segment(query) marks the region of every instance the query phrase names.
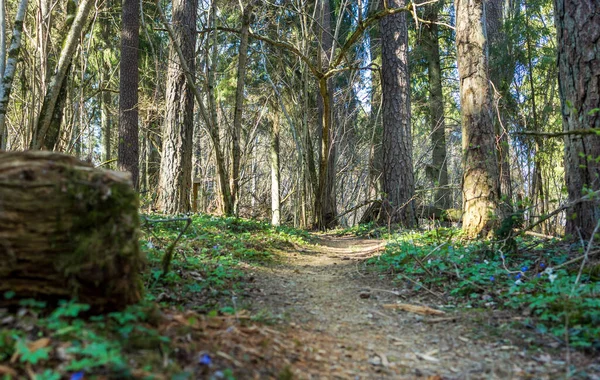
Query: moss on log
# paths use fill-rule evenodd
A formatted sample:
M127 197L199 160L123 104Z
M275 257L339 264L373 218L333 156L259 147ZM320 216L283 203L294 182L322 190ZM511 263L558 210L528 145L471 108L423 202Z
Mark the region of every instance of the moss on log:
M5 300L4 291L15 291L15 299L40 298L48 301L71 298L90 304L95 311L117 310L140 300L143 289L140 276L143 261L139 246L138 199L127 173L97 169L70 156L50 152L31 151L27 152L0 152L0 305L14 300Z

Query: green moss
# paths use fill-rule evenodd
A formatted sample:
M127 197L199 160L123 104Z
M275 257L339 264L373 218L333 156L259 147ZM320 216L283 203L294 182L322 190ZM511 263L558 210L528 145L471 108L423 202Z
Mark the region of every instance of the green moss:
M64 210L60 210L57 216L61 231L67 236L66 250L59 258L56 266L68 279L68 285L74 296L81 296L80 289L97 288L101 296L115 296L115 303L128 303L132 300L140 297L143 288L139 274L143 262L139 246L139 224L137 195L130 184L107 181L105 172L80 170L64 167L65 179L59 190L66 195L63 205L69 211L64 215Z

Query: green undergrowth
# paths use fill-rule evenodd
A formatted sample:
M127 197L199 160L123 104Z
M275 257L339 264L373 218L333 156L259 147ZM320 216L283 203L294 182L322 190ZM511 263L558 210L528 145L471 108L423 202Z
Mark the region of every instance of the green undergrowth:
M418 291L422 290L458 307L465 308L514 310L527 316L524 325L534 328L537 333L553 335L555 340L583 350L600 351L600 265L593 260L581 269L581 260L564 266L568 261L584 255L582 244L569 244L556 240L543 240L535 238L515 238L517 252L504 254L500 244L489 241L468 241L463 238L460 230L439 228L431 231L405 233L393 236L382 255L369 261L377 270L392 272L399 283Z
M147 255L150 269L145 273L149 300L196 310L205 311L212 310L216 307L231 312L236 306L235 301L238 297L244 283L243 278L242 265L268 265L278 259L277 252L303 244L310 238L309 233L287 227L274 227L265 222L230 217L226 218L207 215L194 215L190 226L185 232L175 248L170 272L164 274L161 264L165 251L173 240L177 238L185 224L182 220L167 222L154 222L163 219L157 216L147 216L143 225L144 237L141 244Z
M339 236L352 235L363 238L382 238L388 234L388 228L383 226L379 226L374 222L369 222L371 223L359 224L349 227L335 231L335 234Z
M124 311L92 316L84 315L90 309L89 305L68 301L61 302L58 307L48 307L45 302L31 299L20 300L19 308L16 316L0 310L0 316L5 327L0 332L0 363L8 363L3 374L3 379L24 378L21 374L24 369L36 379L46 380L94 378L100 376L111 378L135 378L142 374L164 365L161 352L167 350L170 339L161 335L156 326L158 311L150 302L131 306ZM178 371L177 365L173 362L168 370ZM15 373L10 373L6 368L11 368ZM11 297L9 291L3 297Z
M181 356L186 344L185 337L176 332L164 334L170 323L163 314L196 312L207 317L228 315L239 311L239 305L244 305L245 270L253 266L268 265L278 260L278 252L306 243L310 238L309 233L286 227L275 228L266 223L236 218L221 218L204 215L191 215L191 223L174 247L170 271L163 274L162 260L166 250L179 235L187 223L184 217L172 220L161 216L147 215L142 218L142 237L140 245L147 258L142 276L145 287L145 301L119 312L90 316L90 306L70 301L51 306L42 301L30 299L23 300L12 310L0 309L0 379L33 377L38 380L105 378L154 378L153 374L161 374L166 378L193 379L196 375L180 364L180 359L187 363L200 352L191 352ZM229 369L218 370L219 378L231 378ZM0 297L13 298L15 292L7 292Z

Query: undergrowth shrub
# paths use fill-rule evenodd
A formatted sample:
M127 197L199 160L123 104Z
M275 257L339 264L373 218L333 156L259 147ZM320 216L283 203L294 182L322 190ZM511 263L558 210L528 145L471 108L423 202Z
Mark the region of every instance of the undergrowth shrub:
M458 230L441 228L423 233L406 233L394 236L387 246L384 254L369 261L380 270L394 272L398 280L416 288L424 287L435 289L460 306L472 308L509 308L529 312L530 318L526 323L533 326L541 333L550 333L574 347L586 349L600 350L600 283L593 270L579 272L581 262L562 266L567 261L584 253L582 247L571 247L559 241L544 241L533 238L515 238L519 253L505 254L491 241L464 241Z

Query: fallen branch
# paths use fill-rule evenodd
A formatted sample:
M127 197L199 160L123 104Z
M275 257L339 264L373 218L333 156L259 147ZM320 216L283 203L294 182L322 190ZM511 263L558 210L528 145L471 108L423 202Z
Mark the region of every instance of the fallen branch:
M567 203L541 218L535 223L528 226L520 230L519 234L523 234L527 231L529 231L549 219L563 211L576 205L583 202L593 201L597 201L600 196L600 190L597 190L582 197L572 202Z
M388 309L401 310L418 314L423 315L442 315L446 313L444 311L438 310L425 306L414 305L408 304L383 304L384 309Z
M600 250L596 250L583 255L579 256L564 263L556 266L552 268L555 270L562 268L577 262L583 260L587 257L588 258L597 255L600 251Z

